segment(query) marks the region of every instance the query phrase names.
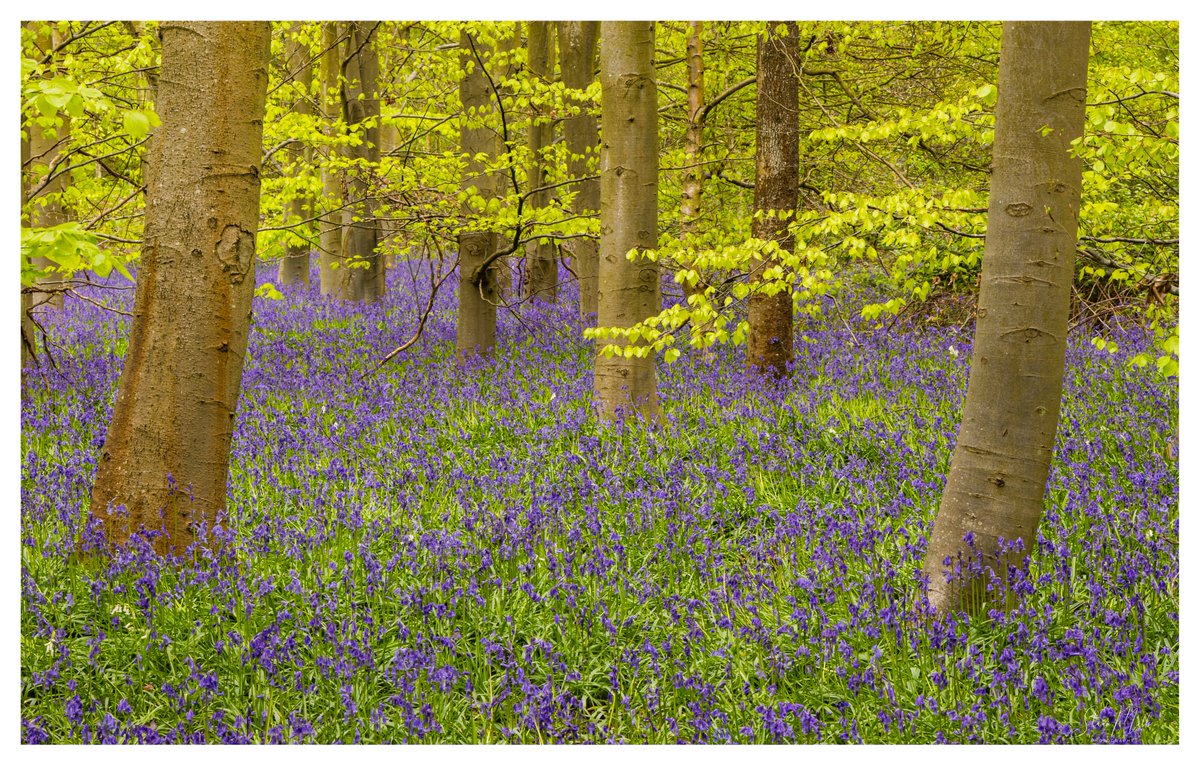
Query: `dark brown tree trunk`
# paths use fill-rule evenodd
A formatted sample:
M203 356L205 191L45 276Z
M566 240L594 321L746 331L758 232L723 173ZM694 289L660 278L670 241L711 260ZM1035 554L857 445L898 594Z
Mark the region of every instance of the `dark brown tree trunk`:
M254 285L263 119L268 75L270 27L266 22L163 22L163 63L158 106L162 124L155 151L151 205L145 213L145 231L129 346L92 493L91 510L104 524L109 544L123 544L140 525L164 533L153 542L159 552L183 553L194 540L199 526L218 521L225 507L231 442L249 328Z
M483 272L481 281L476 286L472 281L473 274L497 248L498 238L495 232L487 230L466 230L458 235L459 263L459 283L456 345L460 358L490 354L495 345L497 305L500 299L498 281L502 274L499 262L494 262ZM464 75L460 83L460 97L463 109L469 116L460 129L461 151L468 156L466 173L462 181L462 188L474 187L485 201L495 198L497 191L496 174L486 172L486 164L475 159L478 154L495 158L500 152L499 138L488 120L495 110L495 97L483 68L490 64L491 49L463 30L460 37L460 54ZM463 215L470 215L474 212L464 206Z
M785 252L794 249L794 237L789 233L788 224L793 219L799 198L799 31L794 21L785 24L786 34L780 35L776 31L782 22L768 22L768 32L759 38L757 71L755 216L752 225L752 237L774 242ZM757 290L749 299L749 332L747 342L747 363L752 370L781 379L787 376L787 368L793 357L793 302L791 290L782 290L772 295ZM780 264L777 256L767 255L751 262L750 280L758 279L769 269Z
M661 304L659 272L655 263L641 259L630 261L626 256L632 248L656 249L658 233L657 208L658 164L657 97L654 63L655 22L605 22L601 23L602 142L601 157L601 232L597 326L627 328L659 312ZM652 421L659 417L654 354L631 358L600 354L603 343L598 343L595 367L595 394L598 413L602 419L614 419L620 411L635 412Z
M344 300L361 301L376 301L385 293L385 260L377 253L381 238L380 223L375 214L376 206L372 179L379 161L379 133L380 107L378 93L378 56L373 39L380 22L355 21L347 23L347 34L343 49L343 115L349 129L361 131L363 141L348 149L348 154L355 163L349 174L347 188L349 221L343 230L338 296Z
M298 114L309 115L315 112L310 97L312 82L312 70L309 63L310 53L307 47L299 42L295 36L299 30L299 23L293 22L290 26L286 42L287 62L285 69L296 83L304 87L304 95L295 99L291 108ZM302 284L306 286L310 283L310 244L297 230L290 236L284 257L280 260L277 278L282 285ZM288 203L285 220L294 225L307 219L312 206L307 194L296 194ZM301 175L305 166L311 163L312 154L311 147L297 142L289 151L294 176Z
M338 293L339 269L334 268L335 264L340 266L342 258L342 232L346 217L343 207L343 181L342 174L330 168L327 163L322 169L323 194L320 227L321 252L318 261L322 296L332 296ZM334 132L334 124L341 116L340 91L340 48L341 30L337 21L322 22L322 48L324 52L321 57L320 70L322 108L329 134ZM341 150L332 146L325 149L332 155L337 156Z
M929 603L940 612L961 608L978 613L985 603L1011 605L1011 592L1005 587L1010 567L1023 568L1035 544L1059 416L1082 177L1081 161L1071 153L1071 142L1083 134L1090 31L1090 22L1006 22L1002 36L988 221L972 361L962 421L943 497L931 534L923 569L929 580ZM954 571L960 561L976 561L999 577L1000 592L988 591L988 575L966 572L947 583L946 571ZM1001 541L1022 546L1011 551Z
M591 85L595 77L595 61L599 21L565 21L557 24L561 77L566 87L581 92ZM589 104L582 104L580 114L566 118L563 124L564 143L569 154L568 173L571 178L582 178L595 174L598 166L599 142L598 122ZM574 240L571 245L575 271L579 280L581 317L585 326L594 324L597 307L599 258L597 241L583 238ZM600 184L598 179L581 181L573 187L577 192L570 210L575 215L596 214L600 204Z
M534 106L528 130L528 146L530 155L527 179L530 212L536 215L536 211L547 206L550 200L550 191L534 191L548 184L547 164L543 154L552 141L552 125L544 116L541 109ZM558 268L556 249L552 241L537 239L528 243L526 250L526 271L524 283L524 298L552 302L556 301ZM547 83L552 79L553 26L547 21L529 21L528 26L528 67L530 76Z

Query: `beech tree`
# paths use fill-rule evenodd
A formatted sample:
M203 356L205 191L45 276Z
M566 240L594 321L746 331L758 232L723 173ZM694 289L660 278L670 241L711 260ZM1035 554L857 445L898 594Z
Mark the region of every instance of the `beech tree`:
M581 98L576 98L580 110L563 121L563 138L568 155L567 166L568 177L582 179L571 186L576 191L570 212L579 215L595 214L600 205L600 184L598 179L586 177L594 176L598 158L599 136L597 119ZM560 75L564 85L576 93L586 90L595 79L596 48L600 23L595 21L564 21L557 24ZM594 322L597 307L599 256L597 241L586 237L573 240L571 250L580 291L580 311L585 325Z
M311 114L314 110L310 96L313 79L309 51L297 38L299 24L294 22L288 26L285 48L286 65L284 69L290 79L299 86L301 92L292 102L292 110L300 114ZM287 242L286 251L278 266L278 280L283 285L298 284L308 285L310 281L309 242L300 236L292 235ZM284 216L285 221L302 221L308 217L311 206L309 195L297 192L290 197ZM290 170L292 177L301 175L303 165L310 163L312 158L312 147L296 140L289 150Z
M500 153L500 141L485 118L493 112L495 96L485 70L491 49L465 29L460 32L460 57L463 74L459 83L459 93L463 115L460 130L460 145L467 164L461 185L464 190L475 189L475 194L485 203L496 198L498 191L498 176L489 170L483 157L494 157ZM456 345L460 357L490 353L495 344L497 305L501 297L499 287L502 267L494 261L482 270L478 284L473 282L474 275L497 248L498 235L494 230L468 229L458 232L459 276ZM464 202L463 215L471 214L468 202Z
M71 176L63 167L64 148L69 138L71 119L68 113L63 113L57 118L55 127L31 126L28 137L28 156L23 158L31 167L24 180L23 203L33 202L30 212L30 225L34 227L55 227L69 220L63 201ZM27 22L26 26L34 33L34 47L39 54L48 55L61 41L61 36L53 24L44 22ZM43 310L63 307L63 296L61 292L34 292L28 297L29 310ZM34 263L43 269L52 265L46 258L37 258ZM56 278L51 275L38 282L56 282Z
M349 147L347 153L353 164L346 188L348 197L347 208L349 218L342 232L342 258L338 264L338 296L343 299L357 301L376 301L382 296L385 288L385 262L378 252L382 230L375 213L377 205L373 195L371 178L372 168L379 163L380 105L378 91L378 55L372 38L380 26L380 22L353 21L346 24L347 31L343 41L342 90L343 115L349 129L362 133L360 139Z
M657 97L654 62L655 22L605 22L601 22L600 65L602 90L601 105L601 221L598 310L599 327L627 328L659 312L661 302L659 272L656 264L643 258L628 259L631 249L652 250L657 246L658 224L657 196L658 178ZM614 418L620 410L635 411L650 420L658 419L655 360L652 347L624 337L617 344L617 354L597 345L594 386L598 411L602 418Z
M682 185L681 214L681 234L685 239L697 233L703 187L701 161L703 146L703 115L705 103L703 57L703 21L690 21L688 25L686 44L687 76L687 112L684 147L685 170ZM698 289L699 285L684 285L690 293Z
M768 22L766 33L759 38L756 111L756 173L752 237L775 244L777 250L752 259L750 266L751 280L767 279L768 271L783 269L778 251L791 252L796 242L788 227L794 216L799 196L799 32L796 23ZM783 379L793 356L793 292L774 282L749 297L749 331L747 339L747 363L754 370Z
M263 123L269 65L270 25L266 22L163 22L162 29L163 63L158 95L162 125L154 144L155 162L129 344L92 492L91 513L103 522L109 544L122 544L140 527L162 532L153 542L159 552L184 553L203 526L213 527L225 507L231 440L248 337L255 271Z
M547 205L551 195L550 190L541 188L548 184L548 166L544 152L552 141L553 123L534 105L528 131L529 165L527 179L530 209L533 214ZM539 238L528 243L526 251L526 271L524 283L524 298L554 302L557 294L558 268L555 245L551 240ZM529 72L532 77L547 83L552 80L553 24L545 21L530 21L528 25L527 47Z
M970 375L962 419L941 504L934 523L923 567L929 582L929 600L934 609L979 611L985 602L1009 603L1007 584L1011 568L1021 568L1035 545L1059 417L1083 167L1071 144L1083 135L1091 22L1012 22L1004 24L1001 47L988 221ZM999 580L1000 594L990 593L989 568Z
M320 240L321 252L318 260L322 296L336 295L338 274L333 265L340 264L342 253L341 239L345 215L342 205L342 177L329 160L340 153L337 145L330 145L325 149L331 156L322 165L322 213L320 223ZM340 97L340 36L339 23L335 21L322 22L322 52L320 58L320 92L322 109L327 133L333 135L334 123L341 112Z

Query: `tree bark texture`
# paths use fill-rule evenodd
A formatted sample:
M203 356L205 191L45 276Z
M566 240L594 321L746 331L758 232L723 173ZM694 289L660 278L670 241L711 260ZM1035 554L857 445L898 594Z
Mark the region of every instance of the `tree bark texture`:
M945 489L929 542L923 569L929 580L929 604L941 612L961 608L977 613L986 601L1011 606L1011 594L1005 586L1011 567L1023 568L1036 540L1059 416L1082 177L1081 161L1070 153L1071 142L1083 134L1090 31L1090 22L1008 22L1003 27L987 231L972 360L963 415ZM988 575L967 573L947 583L946 572L955 569L960 559L990 568L999 579L1001 593L988 593ZM1022 549L1010 550L1019 539Z
M488 230L466 230L458 235L459 263L459 278L456 347L460 358L490 354L495 345L497 305L501 298L499 294L500 265L495 261L486 269L478 286L472 283L472 276L485 259L498 249L498 234ZM478 154L494 159L500 152L500 140L488 119L495 112L495 98L483 68L490 60L490 48L463 30L460 36L460 53L464 74L460 84L460 97L464 113L464 120L460 129L461 151L467 155L467 169L462 181L463 189L473 186L485 201L497 197L497 179L494 173L487 172L486 163L475 160ZM464 216L473 212L464 206Z
M254 286L263 120L269 64L270 26L265 22L163 22L163 66L159 94L162 125L154 146L155 162L129 345L92 493L91 513L103 521L109 544L122 544L140 526L163 532L153 543L158 552L184 553L202 525L213 526L225 508L231 440L247 343Z
M323 296L337 295L339 272L332 267L335 263L340 264L342 256L341 242L345 215L343 208L343 179L340 173L332 169L326 164L322 169L322 214L320 224L320 240L321 252L319 258L320 289ZM332 134L334 129L333 123L341 116L340 91L340 44L341 31L337 21L322 22L322 51L320 66L320 83L322 103L327 132ZM327 150L332 155L340 154L340 149L331 146Z
M768 32L759 38L757 67L755 215L752 225L752 237L777 242L782 252L794 249L794 237L788 232L788 223L793 219L799 198L799 31L795 22L785 23L786 35L779 35L776 30L783 22L768 22ZM793 357L793 302L791 290L781 290L772 295L759 290L751 294L749 301L749 332L747 342L747 363L752 370L781 379L787 376L787 368ZM779 265L779 258L771 255L751 261L750 280L758 279L766 270Z
M530 156L527 177L530 211L536 215L536 211L547 206L551 196L550 191L533 191L548 184L547 163L543 154L552 141L553 124L546 120L541 108L535 106L532 111L527 137ZM549 240L536 239L526 244L526 272L524 282L524 299L554 302L557 296L558 267L555 244ZM527 60L530 76L549 83L552 78L553 25L546 21L529 21L528 25Z
M601 224L598 311L599 327L629 327L659 312L661 303L659 273L655 263L642 259L631 261L626 257L630 250L657 248L657 190L658 178L657 96L654 63L655 22L605 22L601 22L601 74L602 94L601 117ZM635 412L650 420L658 420L655 361L652 354L642 358L606 357L598 351L595 366L595 394L598 413L602 419L615 419L620 411Z
M595 58L600 24L596 21L566 21L557 23L560 75L565 86L575 91L583 91L591 85L595 76ZM563 123L563 137L569 155L567 171L571 178L582 178L594 174L598 165L599 143L598 123L589 103L581 103L581 113L566 118ZM599 259L597 242L589 237L573 240L571 248L580 291L580 313L585 326L594 325L597 306ZM595 214L600 205L600 183L598 179L581 181L574 185L575 195L570 211L577 215Z
M63 154L70 137L70 116L63 110L58 116L61 124L55 129L45 130L32 122L28 128L32 169L28 175L30 186L40 183L51 172L60 172L57 176L41 189L33 200L30 212L31 226L35 228L47 228L66 223L69 219L61 199L70 184L70 174L61 172L55 165ZM56 25L43 22L30 22L30 27L35 30L37 45L43 53L50 53L60 41ZM30 294L30 306L34 312L61 308L64 301L62 292L35 292ZM53 270L49 275L38 280L39 283L57 283L61 277ZM36 257L33 264L43 269L55 266L47 259ZM56 73L52 69L44 75L48 79L55 77Z
M690 21L686 44L687 72L687 118L684 149L686 167L682 184L681 231L685 240L696 233L702 194L702 177L699 165L703 140L701 115L704 107L704 86L702 33L703 21Z
M32 295L22 289L20 305L21 355L22 383L24 383L24 369L31 364L38 363L36 344L36 329L30 314L32 306ZM21 183L21 200L22 208L21 225L25 227L29 226L29 221L27 209L29 187L24 170L28 165L30 158L30 142L27 134L21 137L21 160L23 169Z
M297 98L293 103L293 109L297 114L310 115L314 113L313 105L307 94L311 93L312 79L312 70L309 64L310 54L307 46L301 44L295 37L299 30L299 23L293 22L290 26L285 46L287 61L285 69L299 85L303 86L305 95ZM310 283L310 249L308 241L297 236L289 240L284 257L279 262L277 278L282 285L302 284L306 286ZM288 203L284 219L297 222L307 219L312 205L308 195L296 193ZM296 143L289 151L292 166L291 175L300 176L304 167L311 163L312 151L310 146Z
M143 188L143 202L144 208L149 206L148 191L151 183L152 163L151 151L154 135L158 129L151 127L140 154L140 165ZM138 88L139 100L145 108L155 108L158 100L159 69L151 68L143 73L145 80L145 85ZM136 21L124 21L125 26L133 37L140 38L146 33L146 22ZM153 41L161 50L161 32L155 32L152 36Z
M355 21L347 23L342 66L343 83L342 94L343 116L349 129L362 132L362 141L348 149L348 154L356 163L350 172L347 186L347 210L351 218L343 230L342 243L342 258L338 267L338 298L354 301L376 301L385 293L385 260L377 253L381 238L381 225L375 214L376 206L371 178L379 161L379 136L380 106L378 92L378 55L373 38L380 22Z

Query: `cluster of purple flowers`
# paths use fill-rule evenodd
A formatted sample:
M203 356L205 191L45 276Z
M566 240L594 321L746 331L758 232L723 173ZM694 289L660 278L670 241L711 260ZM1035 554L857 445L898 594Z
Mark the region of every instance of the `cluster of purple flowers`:
M1043 523L1016 609L976 619L931 616L921 600L920 565L956 433L971 339L956 329L908 327L882 332L848 319L801 327L791 381L775 388L744 373L740 348L688 355L659 371L665 424L598 424L591 410L591 348L581 337L572 291L501 317L497 356L460 364L454 356L454 295L440 295L421 342L372 376L361 375L413 332L423 300L423 279L403 266L392 274L385 302L367 306L323 300L315 290L288 290L283 301L257 301L234 443L224 546L188 561L163 560L141 543L101 560L85 509L121 363L127 320L78 300L47 319L57 344L56 365L29 374L22 399L22 741L31 742L1173 742L1178 740L1178 471L1166 446L1177 425L1177 385L1125 362L1145 339L1130 328L1115 356L1096 350L1082 334L1070 343L1063 415Z

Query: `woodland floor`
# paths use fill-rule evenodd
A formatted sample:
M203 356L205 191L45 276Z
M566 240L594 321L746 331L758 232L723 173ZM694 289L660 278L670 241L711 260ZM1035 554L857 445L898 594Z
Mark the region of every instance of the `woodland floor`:
M455 294L446 289L420 343L371 377L360 376L413 333L424 283L401 268L381 306L346 305L321 299L316 290L285 290L284 301L258 299L234 446L226 547L183 565L134 547L105 565L76 551L123 352L128 320L77 300L50 319L58 368L30 376L21 406L21 723L24 742L1065 742L1179 742L1178 468L1169 443L1178 429L1178 383L1126 363L1144 341L1131 329L1110 356L1079 332L1071 339L1062 419L1043 521L1025 596L1016 612L973 621L929 618L921 606L918 572L956 433L970 355L970 329L898 326L885 333L848 317L801 327L791 382L774 390L742 372L742 348L690 353L659 371L665 425L600 427L590 409L590 349L581 338L574 294L502 318L496 360L459 366L453 359ZM131 289L102 299L128 308Z

